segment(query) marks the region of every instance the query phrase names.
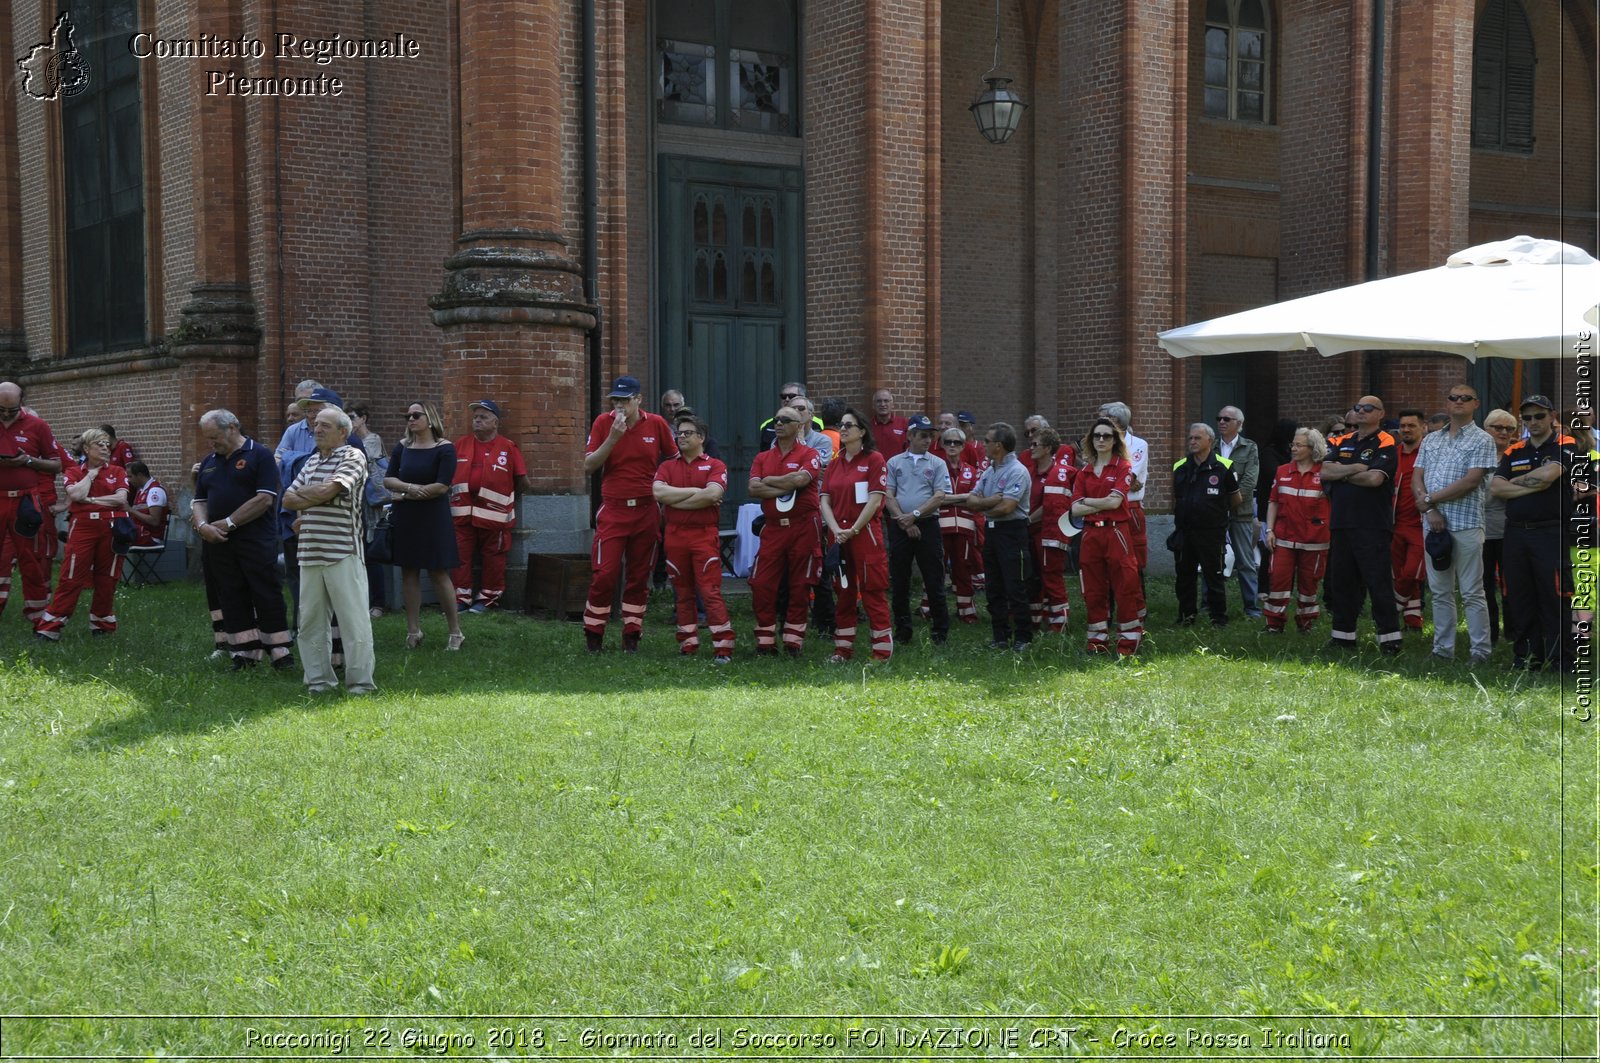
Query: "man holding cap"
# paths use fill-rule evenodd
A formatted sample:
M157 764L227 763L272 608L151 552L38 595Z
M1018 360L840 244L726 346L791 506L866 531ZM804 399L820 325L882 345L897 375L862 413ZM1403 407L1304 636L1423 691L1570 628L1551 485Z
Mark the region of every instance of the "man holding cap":
M449 495L460 565L452 574L458 609L481 613L496 607L505 590L505 571L516 517L515 492L528 489L525 463L518 446L498 431L502 411L494 401L486 398L469 404L472 432L455 440L456 465ZM481 567L475 602L473 576L475 555Z
M945 460L930 453L934 425L926 415L917 414L907 420L907 450L887 460L888 555L895 643L909 644L912 638L912 617L909 597L911 570L914 561L922 575L925 593L931 609L931 641L942 645L948 637L949 620L943 582L944 564L938 510L952 494L951 478Z
M622 600L624 652L638 652L651 578L660 537L661 512L651 493L659 463L678 454L672 428L659 416L641 409L641 384L633 375L617 377L608 396L612 410L597 417L589 434L584 461L585 475L602 472L602 496L591 553L592 580L584 615L586 646L590 653L600 652L616 586L627 567Z
M1528 436L1506 450L1490 483L1491 494L1506 501L1502 571L1506 592L1508 635L1515 643L1514 667L1565 669L1575 663L1562 632L1567 625L1563 597L1573 594L1571 565L1561 537L1563 521L1572 515L1571 472L1579 458L1572 438L1555 432L1553 403L1544 395L1530 395L1520 404L1520 415Z

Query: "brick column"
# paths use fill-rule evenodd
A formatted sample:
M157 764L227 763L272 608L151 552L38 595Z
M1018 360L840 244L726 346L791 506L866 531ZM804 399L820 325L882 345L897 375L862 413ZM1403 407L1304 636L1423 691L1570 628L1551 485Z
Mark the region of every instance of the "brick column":
M1450 253L1468 245L1470 168L1471 61L1475 3L1471 0L1409 0L1394 6L1393 42L1389 68L1391 141L1386 167L1390 241L1387 274L1395 275L1442 265ZM1388 410L1414 404L1431 411L1443 408L1442 399L1449 384L1466 379L1467 363L1456 356L1399 354L1383 360L1376 380Z
M1174 441L1184 438L1181 387L1187 367L1158 346L1156 332L1184 319L1183 279L1186 148L1186 15L1170 3L1131 0L1115 9L1062 10L1058 31L1061 99L1073 102L1061 108L1060 129L1057 331L1061 350L1057 387L1066 424L1080 424L1101 402L1120 397L1133 407L1135 430L1151 444L1148 508L1166 508L1170 483L1154 471L1170 467Z
M180 361L178 380L181 391L181 465L185 468L202 456L203 446L194 425L205 410L221 407L233 409L248 425L253 412L256 371L262 333L251 288L248 258L248 210L245 183L243 99L206 93L204 64L195 64L188 89L195 101L191 136L194 197L194 283L181 310L182 320L172 334L171 351ZM188 22L193 37L208 34L221 39L238 39L244 28L234 5L191 0Z
M441 291L430 300L434 322L443 329L443 400L452 417L474 399L492 396L504 412L501 429L522 447L536 495L524 501L519 530L539 533L540 544L572 550L589 524L581 459L588 426L586 333L595 326L596 309L585 302L580 267L569 254L564 199L582 176L568 169L563 150L569 135L562 120L575 111L582 86L573 87L577 59L565 18L567 8L553 0L460 0L459 132L461 227ZM518 549L513 547L512 567L522 568ZM508 589L515 597L521 586L508 578Z
M22 252L20 188L21 174L19 164L16 113L17 101L23 94L13 78L9 91L0 95L0 378L15 379L28 358L23 319ZM10 4L0 8L0 56L17 56Z

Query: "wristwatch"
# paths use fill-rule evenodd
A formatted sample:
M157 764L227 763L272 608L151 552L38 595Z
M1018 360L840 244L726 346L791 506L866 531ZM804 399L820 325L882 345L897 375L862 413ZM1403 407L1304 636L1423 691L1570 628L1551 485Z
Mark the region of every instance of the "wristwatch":
M912 512L914 519L920 519L921 515L920 509L914 509Z
M229 531L234 530L236 526L231 516L228 516L223 523Z

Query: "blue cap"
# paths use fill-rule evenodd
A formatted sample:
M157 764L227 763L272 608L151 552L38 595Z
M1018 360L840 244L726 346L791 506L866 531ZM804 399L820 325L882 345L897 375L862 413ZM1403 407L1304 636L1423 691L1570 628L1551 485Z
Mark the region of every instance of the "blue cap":
M297 400L296 405L303 410L310 403L314 402L327 404L343 410L343 402L338 393L329 388L320 387L313 390L308 397Z
M934 426L932 421L924 414L919 413L908 418L907 425L907 431L932 431Z
M608 397L613 398L634 398L641 394L642 387L638 379L630 375L625 375L616 378L610 391Z
M479 408L481 408L491 413L494 417L498 419L502 417L501 411L497 404L488 398L469 403L469 411Z
M958 423L977 424L975 415L968 411L962 410L956 414Z

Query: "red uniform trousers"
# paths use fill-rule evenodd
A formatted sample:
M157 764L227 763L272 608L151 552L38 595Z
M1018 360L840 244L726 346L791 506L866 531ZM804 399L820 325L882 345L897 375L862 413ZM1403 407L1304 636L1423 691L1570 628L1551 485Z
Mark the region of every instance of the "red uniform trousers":
M475 552L481 560L481 577L476 589L478 598L487 607L494 608L505 590L505 574L511 538L511 527L486 528L457 522L454 527L458 553L461 563L452 574L458 607L465 608L471 606L474 598L473 571L473 559Z
M1052 633L1063 633L1068 625L1070 611L1065 578L1068 550L1042 544L1037 558L1039 575L1043 596L1044 616Z
M806 630L811 586L817 582L820 574L820 517L814 513L803 517L768 518L763 526L757 558L749 578L756 624L755 631L757 653L776 653L777 599L780 588L786 584L789 589L787 611L784 620L783 641L786 648L797 653L803 645Z
M859 534L841 545L839 574L834 583L836 594L835 627L835 655L849 660L853 655L856 632L858 597L865 610L870 627L872 654L875 659L887 660L893 652L893 626L887 594L889 579L887 556L877 523L873 521L863 527Z
M981 550L974 535L968 532L948 532L943 534L943 545L944 555L948 563L955 595L957 619L962 623L969 624L978 622L974 599L975 589L974 578L981 565Z
M1115 596L1118 626L1117 652L1125 657L1136 653L1142 639L1144 602L1137 561L1130 535L1123 522L1099 524L1090 521L1084 529L1079 559L1081 584L1085 604L1088 652L1109 652L1110 597Z
M665 552L667 568L676 596L677 637L682 655L694 654L698 648L697 597L703 604L706 619L711 635L715 657L732 657L735 637L721 590L722 567L717 524L684 526L668 526L665 535Z
M1129 515L1128 526L1139 570L1144 571L1148 565L1148 544L1146 515L1141 501L1130 501L1124 502Z
M15 493L0 491L0 615L2 615L10 595L13 565L20 570L22 584L24 617L30 624L37 621L50 601L49 561L37 551L36 536L21 537L14 530L19 508L27 492ZM41 507L44 522L39 535L47 533L54 539L55 533L54 517Z
M1320 585L1326 569L1328 550L1326 544L1319 549L1295 548L1279 545L1273 551L1269 576L1271 585L1262 605L1266 626L1270 630L1283 630L1286 625L1286 616L1291 594L1291 588L1295 588L1295 621L1300 632L1308 631L1320 617Z
M1424 546L1423 532L1420 526L1396 525L1391 541L1391 559L1393 574L1395 602L1405 628L1420 632L1423 628L1422 591L1427 585L1427 556Z
M54 597L34 626L36 631L55 640L73 613L83 590L92 585L93 593L90 610L90 624L94 630L109 632L117 630L117 619L114 612L114 595L124 559L113 551L112 521L107 513L102 519L72 518L58 585Z
M603 635L610 617L615 589L627 568L621 604L624 635L641 633L648 601L649 587L660 537L660 509L653 499L638 499L635 506L627 506L625 501L605 501L597 514L595 534L591 550L592 581L583 617L586 634Z

